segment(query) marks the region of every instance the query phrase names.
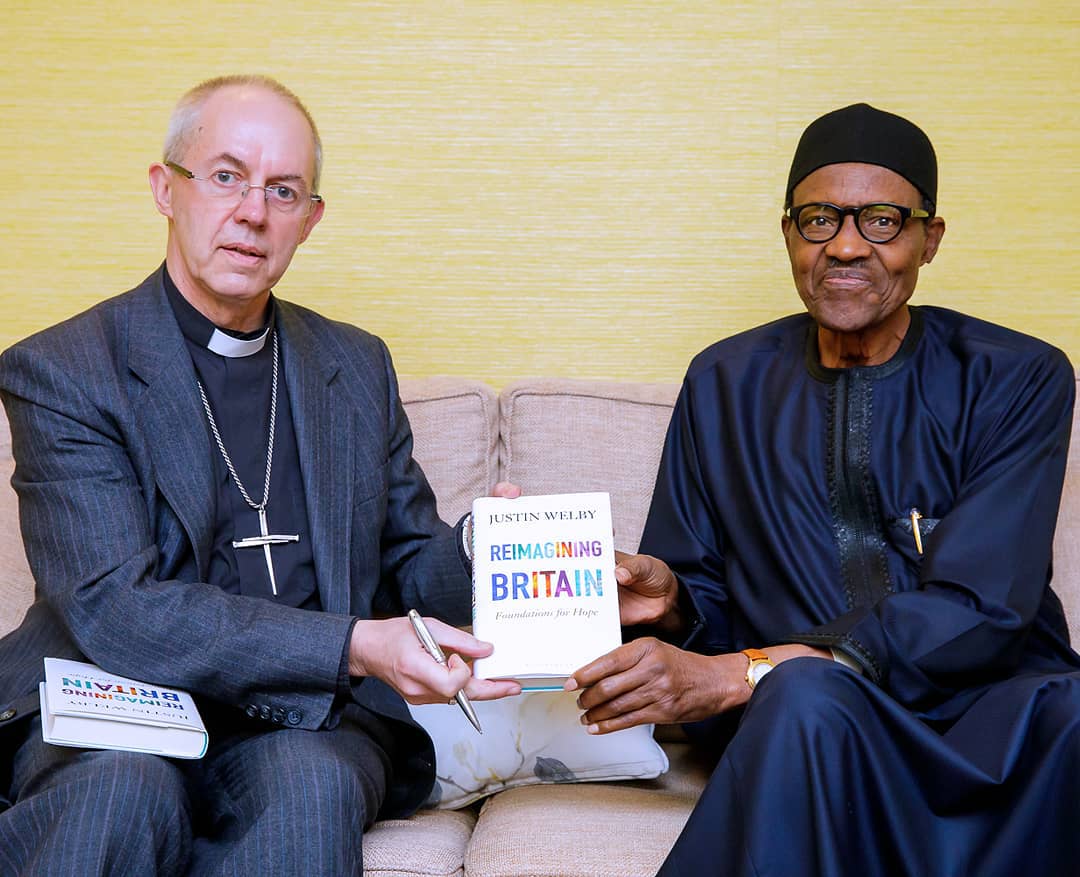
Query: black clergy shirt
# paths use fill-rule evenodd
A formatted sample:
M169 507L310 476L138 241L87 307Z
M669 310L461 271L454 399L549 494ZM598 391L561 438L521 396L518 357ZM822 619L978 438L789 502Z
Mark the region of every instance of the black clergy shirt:
M276 600L283 605L320 610L302 476L278 339L279 353L276 421L269 501L266 508L269 531L274 534L298 534L299 542L270 546L278 595L273 595L264 550L260 547L233 549L232 541L260 534L258 513L248 506L232 478L207 423L214 470L214 538L206 580L228 592ZM216 326L185 300L166 271L164 277L168 297L217 423L221 439L250 498L258 504L263 499L272 387L274 307L272 296L268 308L266 342L255 353L245 356L223 356L207 348ZM261 336L264 330L253 333L227 333L244 341Z

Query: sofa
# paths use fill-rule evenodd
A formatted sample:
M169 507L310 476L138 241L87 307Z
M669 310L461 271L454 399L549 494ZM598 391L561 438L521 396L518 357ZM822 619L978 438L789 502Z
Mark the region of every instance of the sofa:
M611 492L616 548L635 551L648 507L664 435L677 390L677 385L565 379L539 379L516 382L497 393L485 383L457 378L436 377L401 381L402 396L415 434L415 453L436 492L441 517L453 522L500 479L517 483L528 493L604 490ZM671 769L655 779L622 782L533 784L508 788L461 809L423 809L410 819L378 822L365 837L365 873L371 877L628 877L653 874L679 833L713 766L673 732L656 729ZM0 636L17 625L32 598L33 585L19 538L15 496L8 483L13 466L7 423L0 415L0 589ZM1080 416L1074 415L1074 436L1055 543L1054 586L1065 605L1074 638L1080 628Z

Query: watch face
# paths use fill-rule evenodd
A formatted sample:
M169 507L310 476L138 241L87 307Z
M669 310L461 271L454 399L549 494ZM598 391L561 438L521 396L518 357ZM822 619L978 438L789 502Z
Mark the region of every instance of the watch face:
M755 663L749 669L748 673L749 677L752 681L754 686L760 683L761 679L773 669L773 665L764 661L760 661Z

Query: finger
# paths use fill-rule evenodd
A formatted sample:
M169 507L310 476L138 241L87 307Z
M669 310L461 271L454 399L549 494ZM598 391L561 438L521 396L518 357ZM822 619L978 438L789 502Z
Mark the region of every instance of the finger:
M639 577L641 564L638 556L617 551L615 553L616 563L615 576L616 580L619 585L626 585Z
M471 675L468 667L461 658L455 656L446 664L439 664L425 655L426 660L408 660L399 665L398 689L408 702L416 704L446 702L467 685Z
M507 680L487 680L471 677L466 685L464 690L469 699L479 701L493 700L510 696L515 696L521 693L521 687L518 683Z
M443 648L472 658L485 657L493 651L493 644L478 639L466 632L433 618L424 617L424 621L436 642Z
M629 670L609 676L582 691L576 701L578 707L589 714L590 719L609 717L618 713L638 708L656 699L650 690L656 675L647 668L639 665Z
M592 686L604 679L633 667L639 661L647 646L648 638L642 638L620 646L573 672L564 685L564 690L571 691Z
M586 732L592 735L600 735L622 730L640 725L654 723L654 719L649 714L647 709L642 709L620 715L612 718L586 724Z
M522 495L522 489L517 485L510 482L498 482L492 490L492 496L513 499Z
M451 654L446 664L440 667L444 672L437 689L440 694L451 697L464 688L472 676L471 668L459 654Z
M606 677L599 682L584 689L577 698L577 706L584 711L606 710L604 716L627 710L631 704L635 707L640 706L645 699L639 691L650 682L650 676L642 671L638 666L629 670Z

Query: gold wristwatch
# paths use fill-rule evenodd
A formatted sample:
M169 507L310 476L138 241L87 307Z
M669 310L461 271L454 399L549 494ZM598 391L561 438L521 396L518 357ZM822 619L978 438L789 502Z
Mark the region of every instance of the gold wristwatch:
M775 667L775 663L761 650L749 648L740 652L749 658L749 664L746 672L745 679L751 690L754 690L763 677Z

